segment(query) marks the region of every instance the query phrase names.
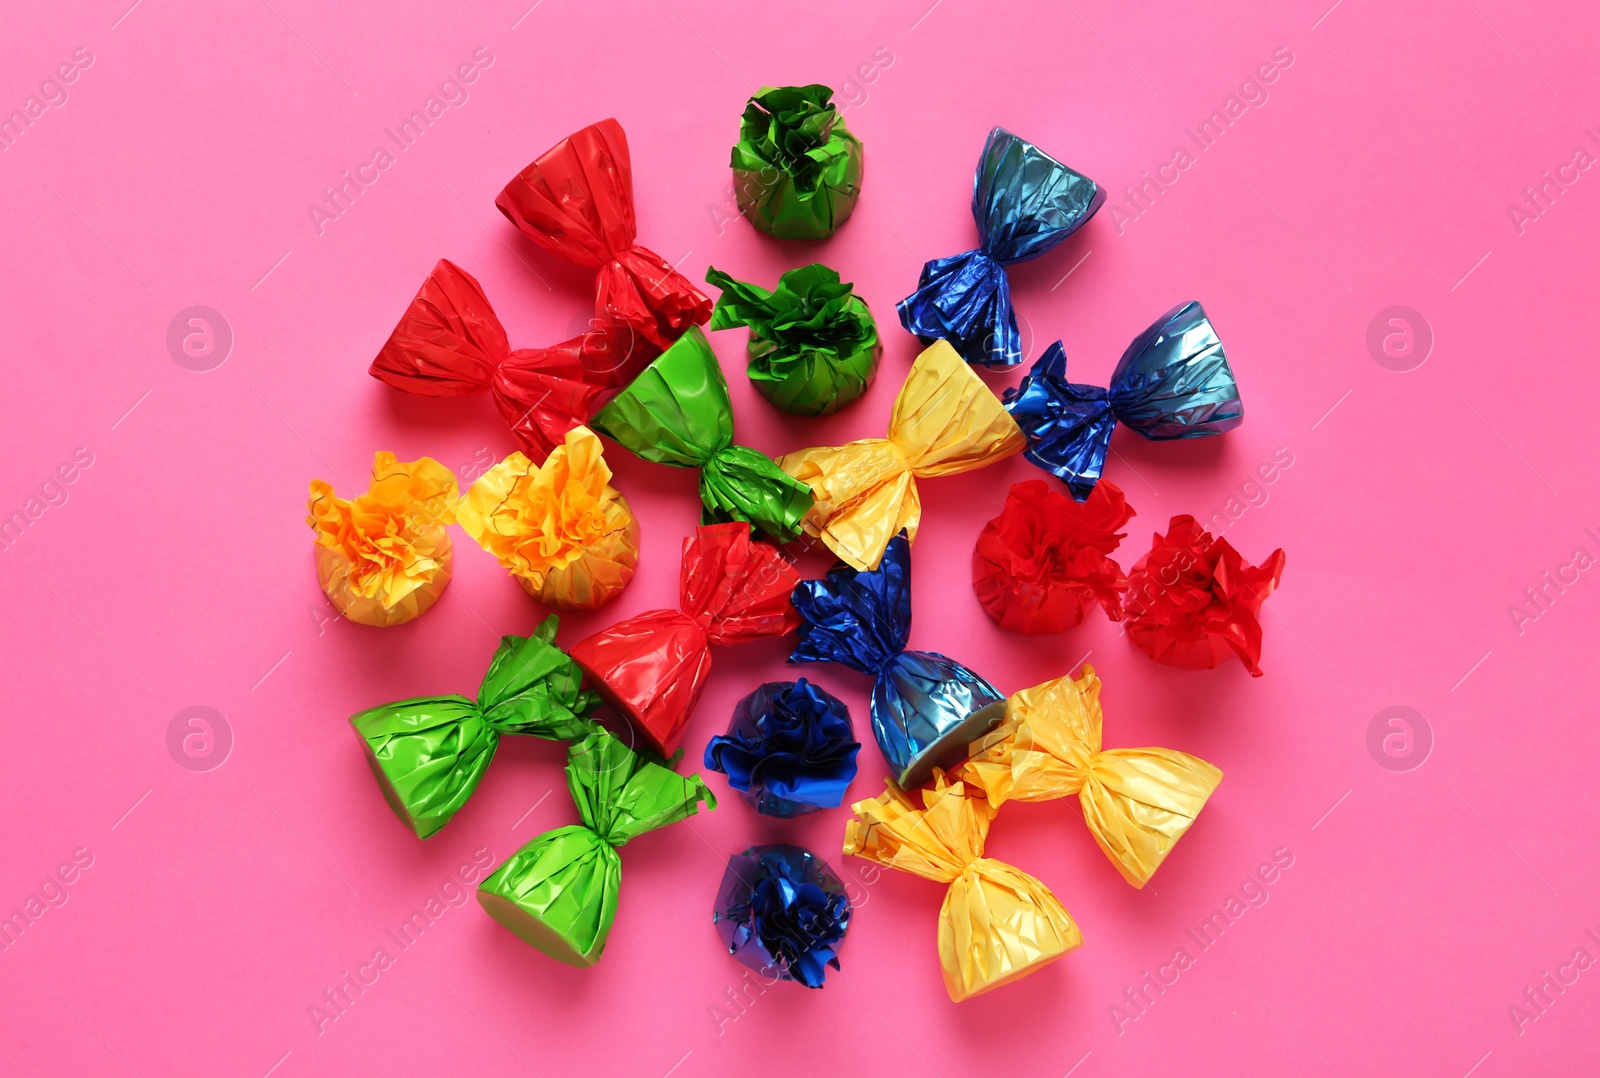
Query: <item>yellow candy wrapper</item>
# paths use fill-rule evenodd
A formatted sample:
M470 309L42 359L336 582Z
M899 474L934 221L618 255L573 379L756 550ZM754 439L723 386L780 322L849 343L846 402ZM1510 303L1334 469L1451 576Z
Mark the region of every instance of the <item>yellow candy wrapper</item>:
M909 794L891 785L884 795L851 806L855 816L847 825L843 852L950 885L938 917L938 951L949 998L959 1003L1035 972L1082 944L1082 935L1068 913L1041 881L1009 865L983 856L985 841L997 808L966 783L948 781L942 770L934 770L934 785Z
M555 447L539 467L521 452L514 452L475 481L456 507L459 525L484 549L494 555L532 597L562 609L595 609L618 595L632 579L638 560L639 526L624 496L609 484L612 474L604 460L599 437L582 425L566 433L563 444Z
M816 503L803 522L807 533L820 538L839 558L861 572L876 569L889 541L904 528L914 540L921 515L916 479L971 471L1014 454L1024 448L1025 436L998 399L947 341L939 340L924 350L914 363L895 401L887 438L857 440L838 447L809 448L785 455L777 462L788 474L810 485Z
M1218 768L1190 754L1161 748L1102 749L1101 681L1087 664L1080 679L1062 677L1009 696L1003 723L971 746L972 757L963 764L958 777L981 790L996 808L1007 800L1044 801L1078 794L1085 823L1098 844L1129 883L1142 889L1192 823L1224 775Z
M376 453L369 491L348 501L334 494L331 485L321 479L311 481L307 523L314 531L318 579L329 600L351 621L381 628L410 621L432 606L451 579L452 546L446 527L452 521L457 485L452 471L430 457L402 463L387 451Z

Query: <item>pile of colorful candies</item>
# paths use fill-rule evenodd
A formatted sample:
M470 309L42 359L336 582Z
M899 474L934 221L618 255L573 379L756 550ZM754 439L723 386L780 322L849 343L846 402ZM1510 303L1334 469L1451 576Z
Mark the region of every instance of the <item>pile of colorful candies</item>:
M1058 341L1000 401L969 366L1016 366L1024 358L1005 266L1045 254L1084 224L1105 200L1099 185L999 127L982 148L973 193L978 248L925 264L917 288L897 305L902 326L926 344L900 387L886 436L770 457L737 443L724 371L701 328L748 327L748 377L775 407L800 416L823 416L859 398L871 386L883 349L871 311L837 272L817 263L785 272L771 289L710 269L716 305L658 255L636 243L630 156L621 126L608 118L563 140L510 180L495 204L521 232L559 258L597 271L592 329L553 347L514 350L477 280L447 260L437 263L370 369L399 391L441 397L488 390L521 447L462 491L443 465L378 453L369 490L347 501L316 480L309 504L320 584L350 621L388 627L422 615L451 579L450 523L457 523L537 601L561 609L596 609L626 588L639 560L639 526L605 462L602 436L649 461L698 471L704 523L683 541L679 606L632 617L561 649L553 614L528 637L504 637L476 694L416 698L365 710L351 719L389 806L422 839L443 828L477 788L504 734L566 741L568 786L582 823L545 833L518 851L479 886L480 905L525 942L572 966L598 962L615 916L623 844L716 803L704 781L672 769L718 646L797 633L791 663L839 663L871 678L871 730L893 774L884 795L852 805L842 851L946 884L936 937L949 996L959 1001L1025 976L1082 943L1079 928L1043 882L983 854L989 828L1005 802L1078 797L1086 827L1128 883L1143 887L1194 821L1222 774L1200 758L1162 748L1102 749L1101 685L1092 668L1008 695L944 654L909 650L912 548L921 515L918 480L977 469L1019 452L1063 482L1019 482L976 539L971 580L983 608L1003 630L1032 635L1065 632L1098 606L1155 662L1196 670L1236 658L1259 676L1260 608L1282 576L1282 550L1255 567L1188 516L1177 516L1126 573L1113 558L1133 509L1101 471L1117 423L1158 441L1219 435L1242 422L1242 403L1221 343L1198 302L1171 309L1130 343L1106 388L1070 382ZM731 158L739 207L754 226L778 238L824 239L850 218L863 180L862 150L821 86L766 88L749 100ZM758 813L783 818L839 807L856 772L859 745L845 704L802 677L755 688L703 756ZM848 928L852 906L838 875L812 851L775 844L731 857L712 920L731 956L769 975L820 988ZM805 535L823 543L841 562L822 579L803 580L777 546ZM596 720L606 712L629 724L638 752Z

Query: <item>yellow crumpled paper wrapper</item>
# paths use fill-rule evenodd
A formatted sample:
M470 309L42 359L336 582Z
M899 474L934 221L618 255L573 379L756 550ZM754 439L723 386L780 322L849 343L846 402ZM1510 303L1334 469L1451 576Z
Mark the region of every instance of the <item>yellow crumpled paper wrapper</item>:
M522 452L514 452L475 481L457 506L456 517L465 532L503 564L534 599L564 609L594 609L618 595L633 577L639 553L639 526L624 496L609 484L613 473L604 461L601 441L588 427L578 426L537 467Z
M430 457L402 463L391 452L376 453L369 491L349 500L338 497L326 481L311 480L307 522L314 531L318 580L330 601L352 622L380 627L402 624L422 614L439 598L451 577L452 546L446 527L454 519L452 505L458 488L452 471Z
M1129 883L1142 888L1190 826L1224 775L1208 762L1182 752L1160 748L1102 749L1101 682L1088 664L1080 678L1062 677L1009 696L1004 722L971 746L972 755L961 767L958 777L980 789L996 808L1007 800L1044 801L1078 794L1085 822L1094 838Z
M805 532L821 539L842 561L863 572L876 569L890 539L904 529L913 540L921 518L916 479L971 471L1022 451L1026 437L998 399L947 341L939 340L924 350L913 364L895 402L887 438L861 439L841 446L804 449L778 458L779 467L810 486L816 503L804 521Z
M933 786L909 794L891 785L884 795L852 805L855 817L847 825L843 852L950 885L938 917L938 950L947 992L957 1003L1029 975L1082 944L1082 934L1060 903L1041 881L1009 865L982 856L988 830L998 809L967 784L950 781L936 768Z

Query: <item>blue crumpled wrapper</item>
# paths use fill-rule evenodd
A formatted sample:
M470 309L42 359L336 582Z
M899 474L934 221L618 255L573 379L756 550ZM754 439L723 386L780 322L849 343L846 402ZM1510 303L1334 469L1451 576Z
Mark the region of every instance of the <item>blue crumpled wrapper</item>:
M801 847L790 845L755 846L731 857L719 891L712 920L731 956L742 964L770 976L798 982L810 988L823 988L827 965L839 970L838 948L848 928L852 907L841 880L820 857Z
M1168 311L1130 344L1118 363L1107 389L1067 381L1066 356L1059 340L1049 347L1018 386L1005 392L1005 407L1027 436L1026 459L1063 479L1076 500L1085 500L1101 476L1113 429L1118 421L1150 440L1177 440L1220 434L1242 424L1243 412L1236 382L1221 342L1199 302L1193 301Z
M800 640L788 662L835 662L875 677L870 711L874 735L899 785L906 790L926 783L934 767L949 769L967 757L967 746L999 723L1004 716L1004 697L987 681L963 665L938 653L905 650L910 628L910 544L903 531L889 543L877 570L859 571L842 564L830 570L824 579L801 581L792 592L792 604L801 616Z
M713 736L705 750L704 767L726 774L730 785L761 814L785 819L839 805L857 770L856 756L861 746L855 739L847 705L802 677L795 682L771 682L763 684L736 704L727 735Z
M1054 248L1089 220L1105 201L1105 192L1099 185L1015 135L997 126L988 136L975 176L972 210L980 238L978 249L925 263L916 291L896 305L903 327L928 345L941 338L949 341L968 362L989 367L1013 366L1023 361L1021 338L1011 300L1005 265L1035 258Z

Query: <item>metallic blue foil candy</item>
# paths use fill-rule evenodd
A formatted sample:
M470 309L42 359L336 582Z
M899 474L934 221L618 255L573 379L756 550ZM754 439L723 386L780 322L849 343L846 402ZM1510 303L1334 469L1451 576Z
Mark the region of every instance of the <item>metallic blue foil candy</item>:
M966 667L938 653L905 650L911 622L909 542L904 531L890 541L878 569L860 572L842 564L830 570L824 579L803 581L795 587L791 599L802 620L799 643L788 660L792 663L830 661L875 676L871 705L872 730L898 784L907 790L926 783L934 767L950 768L966 758L968 745L998 724L1004 716L1004 698L991 684Z
M1116 367L1108 390L1067 381L1066 356L1059 340L1049 347L1016 388L1006 391L1004 405L1028 438L1024 455L1035 464L1063 479L1076 500L1086 500L1101 475L1113 428L1118 421L1150 440L1174 440L1217 435L1240 425L1244 416L1236 382L1221 342L1199 303L1192 301L1169 311L1131 342Z
M839 805L857 770L856 756L859 750L846 704L802 677L795 682L768 682L738 702L727 734L712 737L705 750L704 767L726 774L730 785L760 813L785 819Z
M989 133L975 176L972 210L981 240L978 249L925 263L916 291L896 305L903 327L927 344L946 338L968 362L989 367L1013 366L1023 361L1021 341L1004 265L1036 258L1058 245L1092 217L1107 197L1098 184L998 126Z
M730 954L741 964L778 979L797 981L809 988L823 988L827 965L839 970L838 948L848 928L852 907L841 880L820 857L803 848L791 845L755 846L731 857L718 893L713 922Z

